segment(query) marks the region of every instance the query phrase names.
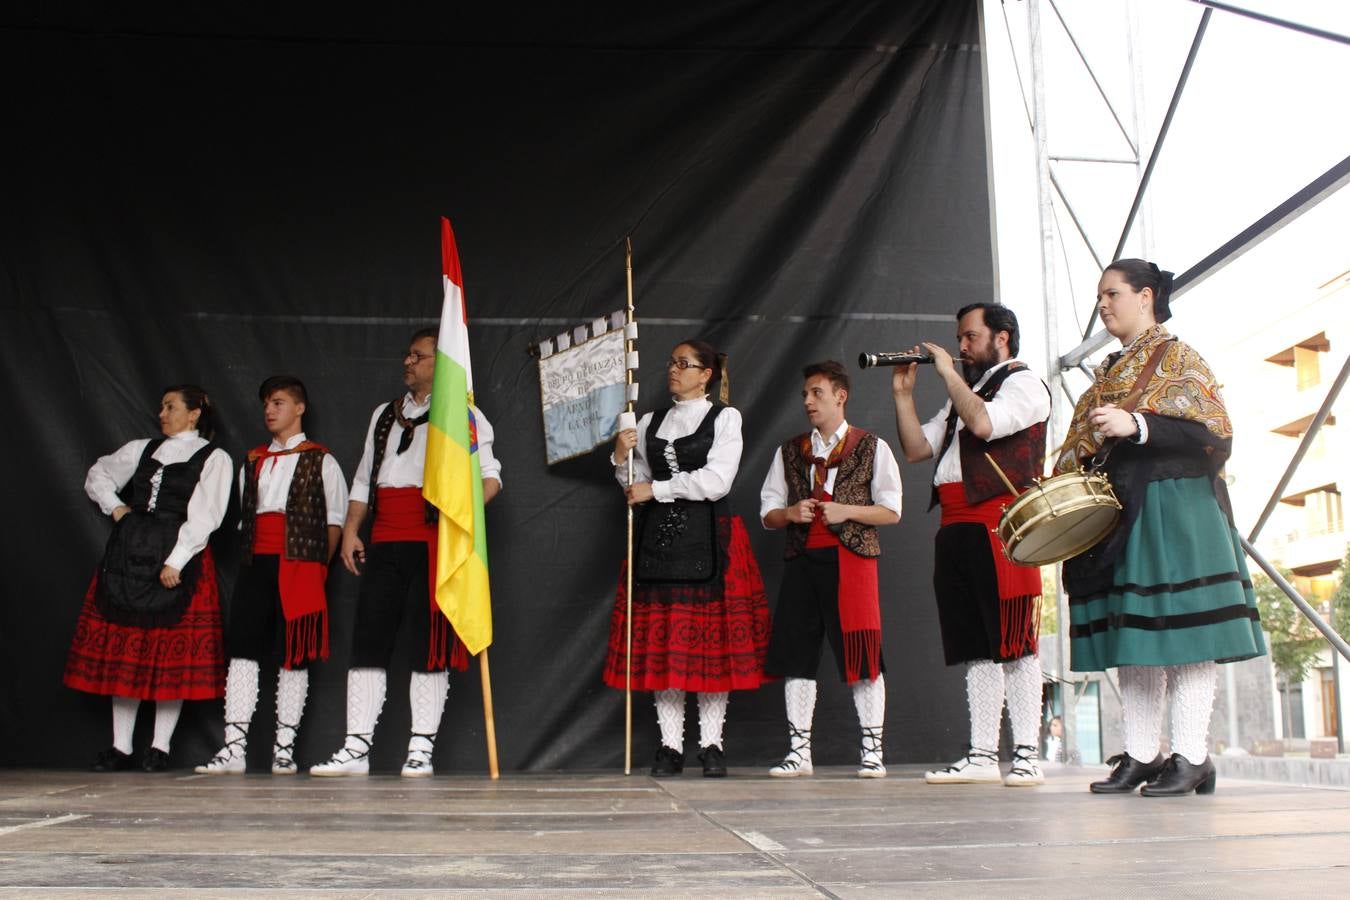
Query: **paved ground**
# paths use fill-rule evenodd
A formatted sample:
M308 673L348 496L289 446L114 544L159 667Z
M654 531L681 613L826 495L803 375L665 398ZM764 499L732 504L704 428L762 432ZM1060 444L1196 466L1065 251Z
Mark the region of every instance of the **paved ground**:
M498 782L464 774L417 781L388 776L348 779L197 776L183 773L98 775L64 771L0 770L0 893L56 896L181 894L351 897L438 895L736 897L1079 897L1120 896L1231 897L1345 896L1350 893L1350 791L1221 779L1216 795L1175 800L1092 796L1084 786L1098 771L1059 770L1043 788L924 785L917 767L901 767L883 781L861 781L848 769L819 770L813 778L779 782L756 771L734 769L725 781L688 776L663 781L611 773L507 774Z

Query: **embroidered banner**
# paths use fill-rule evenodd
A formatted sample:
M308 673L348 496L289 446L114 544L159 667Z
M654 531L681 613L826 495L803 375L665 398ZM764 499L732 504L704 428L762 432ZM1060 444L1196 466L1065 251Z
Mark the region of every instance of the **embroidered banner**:
M625 333L637 334L635 325L625 329L623 311L618 312L540 342L539 371L547 464L552 464L581 455L614 438L618 414L624 410L628 392L625 388L627 368L637 368L637 353L625 354Z

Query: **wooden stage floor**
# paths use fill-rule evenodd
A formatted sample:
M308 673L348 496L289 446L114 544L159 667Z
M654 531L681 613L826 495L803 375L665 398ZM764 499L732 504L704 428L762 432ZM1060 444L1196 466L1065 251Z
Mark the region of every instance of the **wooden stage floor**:
M0 770L0 895L83 896L93 895L298 896L348 897L456 895L678 897L1029 897L1038 900L1110 896L1237 897L1345 896L1350 893L1350 791L1220 779L1216 795L1175 800L1090 796L1084 785L1101 770L1057 770L1042 788L924 785L919 767L907 766L878 781L858 780L849 769L823 769L811 778L782 781L740 768L723 780L703 779L697 771L668 781L606 772L507 774L498 782L466 774L411 781L388 775L346 779L196 776L189 773L97 775L66 771Z

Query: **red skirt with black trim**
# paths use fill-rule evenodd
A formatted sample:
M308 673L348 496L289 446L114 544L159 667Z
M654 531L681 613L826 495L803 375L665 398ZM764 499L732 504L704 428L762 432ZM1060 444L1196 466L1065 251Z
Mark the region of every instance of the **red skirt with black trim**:
M758 688L764 680L763 665L770 633L770 615L762 578L740 517L719 516L718 534L727 562L721 578L706 585L636 584L633 609L632 689L645 691L675 689L697 692L717 692ZM625 686L626 604L624 563L621 567L604 674L605 684L622 690Z
M97 574L90 582L67 659L63 682L69 687L90 693L148 700L188 700L220 698L224 693L226 672L219 595L213 558L208 547L201 555L201 569L194 594L180 621L170 626L147 628L120 625L103 618L96 596Z

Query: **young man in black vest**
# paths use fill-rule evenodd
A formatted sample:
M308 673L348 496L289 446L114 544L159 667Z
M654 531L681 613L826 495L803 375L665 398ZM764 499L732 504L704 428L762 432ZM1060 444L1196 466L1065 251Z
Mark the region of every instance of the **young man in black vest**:
M292 375L266 378L259 390L265 424L272 440L251 450L240 472L241 510L241 565L229 612L225 646L230 658L225 697L225 744L211 760L195 769L199 775L243 774L246 742L258 695L260 662L279 664L276 700L276 731L272 764L273 775L295 775L294 745L308 690L308 662L328 657L328 623L325 585L329 563L337 547L348 496L340 466L326 448L307 439L302 427L308 401L305 385Z
M347 734L344 744L329 761L310 768L312 776L367 775L375 726L385 701L388 669L401 623L406 620L412 634L410 696L412 733L402 774L405 778L433 775L432 755L448 691L448 667L467 669L468 654L434 599L437 528L436 511L422 497L429 413L435 369L437 329L423 329L414 334L401 363L406 394L377 408L371 418L363 454L354 475L340 553L344 566L361 580L347 688ZM493 430L481 412L473 408L485 503L501 489L500 465L492 454ZM368 543L360 534L366 520L371 521Z
M830 360L804 368L803 404L812 429L784 443L776 453L761 490L761 517L765 528L787 529L786 563L765 664L766 675L785 677L785 698L790 737L790 752L769 773L778 778L812 774L811 732L823 638L830 642L841 677L851 685L862 732L860 778L885 777L882 746L885 703L877 565L880 553L877 526L898 523L901 509L901 483L897 462L885 442L845 421L845 410L850 388L849 375L840 363Z
M1037 654L1041 584L1039 568L1014 565L1007 559L996 529L1002 510L1013 498L986 457L987 453L1020 489L1043 473L1050 395L1044 383L1016 358L1020 337L1015 313L999 303L973 303L957 313L962 372L947 351L932 342L913 349L930 353L949 400L933 418L921 424L913 399L917 363L895 367L892 386L901 448L908 462L938 459L929 509L940 503L943 518L936 538L934 582L946 664L966 663L971 737L967 755L950 766L926 773L928 783L1001 783L1016 786L1043 784L1037 753L1041 708L1041 672ZM1003 777L998 766L999 729L1006 697L1015 745L1011 770Z

